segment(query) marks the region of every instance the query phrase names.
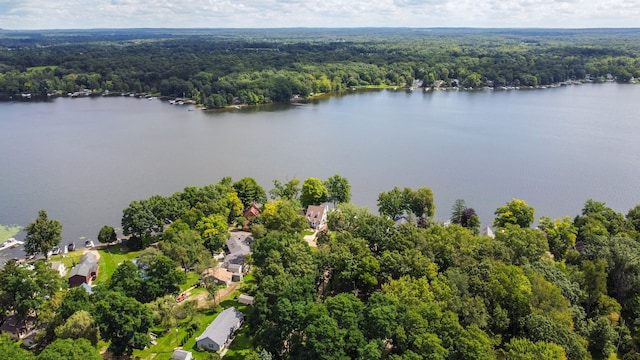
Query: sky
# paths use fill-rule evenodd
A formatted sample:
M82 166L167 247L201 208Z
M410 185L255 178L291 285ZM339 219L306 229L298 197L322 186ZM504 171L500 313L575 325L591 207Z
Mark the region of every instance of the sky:
M294 27L508 27L567 28L618 27L640 27L640 0L313 0L309 1L283 0L0 0L0 29L74 29L97 28L136 28L140 27L163 28L271 28Z

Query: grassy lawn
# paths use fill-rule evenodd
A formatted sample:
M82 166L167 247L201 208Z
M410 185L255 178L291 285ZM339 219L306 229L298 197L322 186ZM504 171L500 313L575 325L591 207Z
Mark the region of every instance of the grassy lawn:
M221 307L217 312L207 308L197 313L191 318L184 319L179 321L174 329L168 332L162 332L162 329L155 328L150 330L160 336L156 339L157 344L150 347L144 350L135 350L133 356L141 359L166 360L170 359L173 351L187 335L187 330L190 324L194 322L198 324L198 328L182 347L183 349L193 352L196 358L200 358L197 354L201 352L196 348L196 338L202 334L208 325L212 322L222 309L234 306L246 315L247 317L251 309L244 305L238 303L235 299L240 292L235 292L226 300L222 301ZM251 339L248 333L248 326L243 326L241 330L237 335L225 357L231 359L243 359L245 355L254 350L251 344Z
M224 358L224 359L235 360L241 360L245 358L248 354L255 350L254 349L251 343L251 338L249 334L248 326L244 325L238 333L229 348Z
M59 66L55 65L50 65L52 66L44 66L28 67L27 70L28 72L39 71L45 70L47 68L51 68L49 69L54 70Z
M135 258L139 255L140 251L121 252L121 244L104 247L97 251L100 253L99 268L99 274L95 284L105 283L109 280L119 264L125 261L129 261Z
M187 274L186 282L180 286L180 291L182 292L193 286L198 283L198 282L200 278L199 274L193 271L189 271ZM193 295L194 291L199 290L195 288L192 292Z
M190 323L194 322L198 324L198 329L183 346L184 349L192 352L197 351L195 338L200 335L219 313L221 311L212 311L207 309L197 313L191 318L188 318L178 321L176 328L164 333L159 329L152 329L150 330L160 336L156 339L157 344L150 347L144 350L135 350L133 356L143 359L168 360L171 358L174 349L179 347L180 342L187 334L187 329Z
M131 260L135 258L139 255L139 251L126 252L126 253L121 252L121 244L109 246L98 249L100 255L99 266L99 272L98 277L94 284L102 284L108 282L118 265L124 261ZM64 254L54 255L50 257L50 261L61 261L67 269L71 269L74 263L77 264L82 256L89 249L83 248Z
M303 238L304 236L313 235L314 233L314 231L310 230L306 230L305 231L304 230L302 234Z
M0 225L0 243L5 241L10 238L16 236L14 235L18 234L22 227L18 226L6 226Z

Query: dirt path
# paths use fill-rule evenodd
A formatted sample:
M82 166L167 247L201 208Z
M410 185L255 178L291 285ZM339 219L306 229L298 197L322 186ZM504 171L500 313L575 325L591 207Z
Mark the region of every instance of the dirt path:
M226 288L219 289L215 299L215 303L220 304L220 302L224 300L233 293L236 289L238 289L241 283L239 282L234 282ZM201 309L213 305L214 301L209 299L209 293L201 293L196 295L187 297L186 301L187 300L197 300L198 304L197 308Z

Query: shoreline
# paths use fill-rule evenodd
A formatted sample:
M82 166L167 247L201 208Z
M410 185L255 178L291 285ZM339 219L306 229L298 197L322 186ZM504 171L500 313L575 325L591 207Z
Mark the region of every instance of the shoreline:
M587 79L572 80L546 85L494 86L472 87L452 86L448 87L440 86L407 86L373 85L356 86L340 90L320 93L314 93L306 97L293 96L289 102L274 102L259 104L233 104L218 108L207 108L192 98L182 97L162 96L156 93L123 93L95 92L85 89L75 93L64 94L60 92L52 93L46 95L20 94L15 95L0 94L0 102L45 102L59 98L75 98L120 97L129 97L139 99L168 101L171 105L182 106L186 105L192 107L189 111L196 109L211 112L220 112L254 108L261 106L295 104L309 101L326 99L338 95L343 95L360 91L371 91L382 90L411 92L416 91L430 92L441 91L502 91L525 90L539 90L569 86L578 86L586 84L605 84L609 83L637 85L640 81L618 82L613 80L595 81Z

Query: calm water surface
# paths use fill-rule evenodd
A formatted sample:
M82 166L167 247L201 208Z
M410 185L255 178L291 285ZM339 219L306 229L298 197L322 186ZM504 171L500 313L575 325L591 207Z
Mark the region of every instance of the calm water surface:
M337 173L351 180L354 204L374 209L378 193L392 188L430 186L435 193L438 219L445 221L456 198L462 198L477 210L485 226L489 224L497 207L517 196L536 208L536 216L576 216L587 198L603 201L616 210L624 212L640 202L640 85L603 84L523 91L436 92L432 93L393 91L358 92L309 104L215 113L192 111L160 101L120 97L71 99L61 98L49 102L0 103L0 224L27 224L35 218L39 209L47 209L50 217L63 222L65 243L86 237L95 239L102 224L119 227L122 211L131 201L157 194L168 195L187 186L214 183L228 175L236 180L249 175L270 190L273 179L318 177L322 179Z

